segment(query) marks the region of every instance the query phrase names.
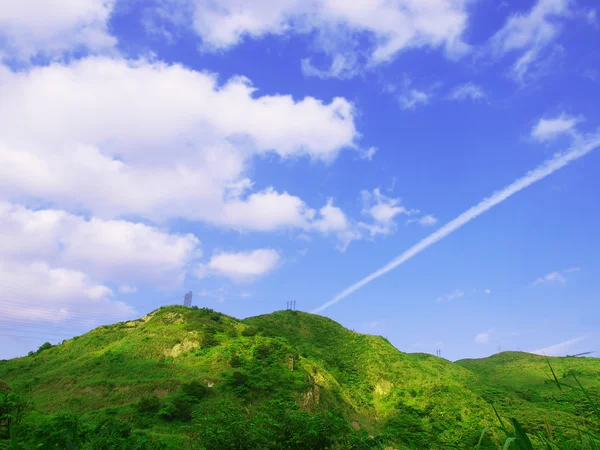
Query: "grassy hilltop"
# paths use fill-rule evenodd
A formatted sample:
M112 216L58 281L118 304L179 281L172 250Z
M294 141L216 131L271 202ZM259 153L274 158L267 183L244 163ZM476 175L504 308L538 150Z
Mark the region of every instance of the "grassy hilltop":
M483 428L497 423L490 401L502 415L515 416L531 434L561 425L598 431L588 417L593 413L583 397L574 391L564 394L548 380L545 358L522 353L504 353L480 360L464 360L454 363L427 354L408 354L398 351L385 338L355 333L324 317L295 311L285 311L239 320L210 310L173 306L161 308L138 320L103 326L51 348L43 348L27 357L0 362L0 448L148 448L240 449L405 448L475 448ZM550 358L558 377L567 382L577 375L593 398L600 397L600 362L596 359ZM499 448L495 431L485 433L480 448ZM577 438L576 433L566 428L566 439Z

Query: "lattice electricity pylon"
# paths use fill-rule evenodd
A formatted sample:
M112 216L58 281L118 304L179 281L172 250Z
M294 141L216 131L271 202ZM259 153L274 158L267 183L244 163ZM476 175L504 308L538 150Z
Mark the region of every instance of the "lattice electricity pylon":
M192 292L190 291L184 295L184 306L191 307L192 303Z

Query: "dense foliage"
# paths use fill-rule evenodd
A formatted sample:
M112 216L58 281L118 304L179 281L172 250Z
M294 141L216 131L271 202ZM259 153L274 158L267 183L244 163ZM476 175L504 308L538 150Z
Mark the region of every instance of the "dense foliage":
M599 431L592 404L599 398L600 365L597 359L551 358L557 377L550 377L545 358L521 353L505 353L481 360L466 360L453 363L430 355L401 353L383 338L355 333L324 317L292 311L282 311L241 321L203 308L164 307L139 320L101 327L56 346L45 344L27 357L0 362L0 448L21 449L259 449L467 448L494 449L511 437L514 448L521 442L515 433L522 432L537 447L553 436L569 445ZM490 403L497 409L499 417L509 417L501 427ZM560 385L575 387L580 383L583 390L556 387Z

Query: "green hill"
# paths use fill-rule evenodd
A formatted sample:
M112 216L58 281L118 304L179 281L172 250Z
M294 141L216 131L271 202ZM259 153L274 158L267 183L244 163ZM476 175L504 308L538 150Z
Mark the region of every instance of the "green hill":
M520 418L528 432L543 430L545 417L552 423L589 428L595 426L585 418L591 413L583 399L572 392L567 399L547 381L545 359L529 354L505 353L481 360L465 360L454 363L427 354L408 354L398 351L385 338L355 333L324 317L295 311L286 311L240 320L205 309L165 306L138 320L100 327L50 348L42 348L30 356L0 362L0 448L109 448L238 449L411 448L474 448L483 428L496 422L489 402L493 402L502 413ZM600 364L596 359L551 358L557 373L567 381L579 375L594 397L598 394ZM487 433L480 448L498 448L493 433Z

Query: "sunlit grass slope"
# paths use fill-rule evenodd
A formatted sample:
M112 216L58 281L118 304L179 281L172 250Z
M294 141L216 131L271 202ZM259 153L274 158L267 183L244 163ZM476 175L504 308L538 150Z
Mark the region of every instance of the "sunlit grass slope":
M489 402L494 402L503 413L517 417L532 431L546 420L586 426L587 407L574 395L575 407L545 380L545 359L531 355L506 353L482 360L464 360L456 363L424 354L408 354L398 351L385 338L355 333L324 317L295 311L286 311L240 320L205 309L165 306L138 320L104 326L27 357L0 362L0 380L22 395L29 404L22 428L27 436L47 417L61 417L65 412L97 425L107 417L129 424L138 435L162 448L253 448L258 441L263 448L276 448L281 439L298 440L306 431L290 434L292 428L314 432L314 448L325 446L317 440L329 433L326 427L339 427L334 416L319 415L338 410L351 432L363 437L352 448L373 448L374 444L439 449L454 445L471 449L477 442L483 428L496 422ZM552 358L559 376L579 375L596 396L600 372L598 361ZM488 434L481 448L496 448L492 432ZM296 422L281 425L274 417L289 416ZM235 445L226 439L243 429Z
M568 428L580 425L599 432L598 422L593 420L593 409L578 389L558 389L554 382L550 364L559 381L576 387L574 376L580 381L594 402L600 405L600 359L594 358L562 357L548 357L522 352L503 352L487 358L458 360L456 364L466 368L479 376L480 381L471 387L488 401L494 404L501 414L505 416L516 417L524 426L527 432L546 432L548 427L559 428L564 427Z

